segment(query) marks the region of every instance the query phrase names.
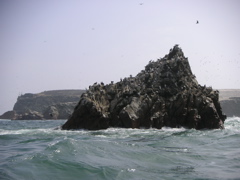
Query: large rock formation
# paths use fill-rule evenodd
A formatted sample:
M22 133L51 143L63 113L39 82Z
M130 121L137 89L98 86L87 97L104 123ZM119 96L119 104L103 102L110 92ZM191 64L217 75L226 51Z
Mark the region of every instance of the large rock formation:
M191 70L188 59L184 57L183 51L176 44L165 57L154 62L150 61L140 73L135 77L131 77L125 78L119 82L106 85L96 83L88 89L86 93L82 94L81 98L73 113L66 123L61 128L66 130L73 129L87 129L92 130L105 129L110 127L141 128L139 127L151 128L149 127L161 129L163 126L174 127L183 127L199 129L207 128L211 129L218 128L224 128L224 121L226 117L222 112L219 100L219 92L209 87L199 85Z
M37 94L27 93L18 97L17 101L14 106L13 110L3 114L0 118L4 119L23 120L33 120L56 119L67 119L72 113L74 108L77 104L79 100L82 93L86 91L83 90L55 90L51 91L45 91Z

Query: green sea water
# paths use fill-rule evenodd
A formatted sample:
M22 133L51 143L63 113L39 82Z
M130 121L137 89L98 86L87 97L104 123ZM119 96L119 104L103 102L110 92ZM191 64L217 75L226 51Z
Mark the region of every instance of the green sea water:
M92 131L81 130L75 131L71 131L53 130L57 127L63 124L66 120L28 121L20 121L0 120L0 180L20 180L31 179L36 180L59 179L75 179L114 180L137 179L135 180L148 179L154 180L157 179L204 179L214 180L225 179L240 179L240 117L233 117L225 120L225 130L204 130L164 128L160 130L154 129L135 129L111 128L106 130Z

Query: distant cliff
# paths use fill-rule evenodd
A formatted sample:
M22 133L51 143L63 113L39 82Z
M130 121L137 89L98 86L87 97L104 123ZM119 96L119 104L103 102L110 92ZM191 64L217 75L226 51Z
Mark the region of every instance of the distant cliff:
M82 93L86 91L82 90L54 90L52 91L45 91L37 94L27 93L18 97L17 101L14 106L13 111L9 111L3 114L0 118L5 119L23 120L52 119L66 119L71 115L74 108L79 100Z
M240 117L240 90L238 89L224 89L220 90L220 101L222 108L223 112L229 117L236 116Z

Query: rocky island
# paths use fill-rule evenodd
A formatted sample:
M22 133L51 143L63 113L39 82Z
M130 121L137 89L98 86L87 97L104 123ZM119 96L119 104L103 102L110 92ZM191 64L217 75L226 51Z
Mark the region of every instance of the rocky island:
M112 127L137 128L143 127L146 128L156 128L160 129L164 126L173 127L182 127L199 129L210 128L208 129L224 128L224 121L226 117L222 112L221 106L219 102L219 91L214 90L210 87L202 86L198 83L195 76L192 72L188 60L185 56L181 48L175 45L166 56L156 61L150 61L141 72L134 77L131 76L120 80L120 82L105 85L96 83L89 87L87 91L81 95L81 98L67 122L62 126L62 130L79 129L97 130Z

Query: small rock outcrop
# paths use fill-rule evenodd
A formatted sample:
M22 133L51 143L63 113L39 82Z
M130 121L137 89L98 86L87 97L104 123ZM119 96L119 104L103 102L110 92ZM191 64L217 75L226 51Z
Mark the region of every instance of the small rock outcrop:
M173 127L182 127L200 129L207 128L211 129L220 128L224 128L224 121L226 117L222 112L219 100L219 92L209 87L199 85L196 78L192 72L187 58L185 58L183 51L176 44L166 56L156 61L150 61L141 72L134 77L125 78L119 82L105 85L96 83L89 88L81 97L79 102L71 116L68 120L61 128L65 130L76 129L83 129L94 130L105 129L109 127L140 128L140 127L149 128L151 127L160 129L164 126Z
M4 113L1 115L0 114L0 119L12 119L16 118L16 112L12 110L13 111L8 111Z

